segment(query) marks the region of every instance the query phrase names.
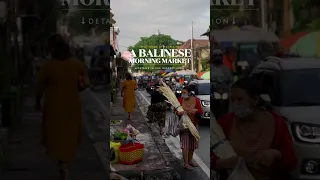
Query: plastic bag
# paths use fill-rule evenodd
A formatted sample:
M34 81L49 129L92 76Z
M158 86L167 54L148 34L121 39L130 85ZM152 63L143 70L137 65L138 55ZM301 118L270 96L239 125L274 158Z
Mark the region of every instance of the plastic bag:
M230 175L229 176L228 180L255 180L255 179L251 174L249 170L247 169L244 159L240 158L237 165Z
M130 124L128 124L126 128L120 131L126 133L131 136L134 137L138 135L139 134L141 133Z
M184 127L182 123L182 119L181 121L176 115L174 115L168 118L168 129L167 134L169 134L174 137L178 136L180 133L180 131L184 129Z

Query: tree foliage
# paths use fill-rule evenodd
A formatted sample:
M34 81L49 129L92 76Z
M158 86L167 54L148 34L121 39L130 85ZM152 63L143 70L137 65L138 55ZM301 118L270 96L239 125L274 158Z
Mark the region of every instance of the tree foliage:
M93 30L98 33L103 33L101 32L109 31L111 25L110 20L110 6L108 5L96 6L97 5L85 6L79 3L79 5L73 12L69 10L68 17L68 22L69 28L73 34L86 34L91 33L92 29ZM85 1L88 2L88 0Z
M164 48L167 49L176 49L179 45L183 43L182 41L175 40L169 35L160 34L158 35L153 35L149 37L141 37L140 41L135 44L134 46L131 46L127 49L130 51L134 51L137 56L139 53L139 49L152 50L152 51L155 49L159 50ZM133 66L133 70L137 71L141 70L150 71L150 72L155 71L162 69L174 69L181 68L181 64L175 64L165 65L155 64L149 63L151 64L134 64Z
M295 20L293 31L304 31L308 30L311 31L320 30L320 22L318 18L320 14L320 1L310 0L303 0L305 1L297 0L292 0L291 5L292 5L293 13Z

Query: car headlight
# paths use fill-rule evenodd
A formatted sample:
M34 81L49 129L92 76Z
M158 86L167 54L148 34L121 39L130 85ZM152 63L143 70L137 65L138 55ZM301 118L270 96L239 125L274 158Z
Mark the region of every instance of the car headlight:
M293 124L294 135L297 140L309 143L320 143L320 127L318 127L310 125L299 124L295 124L294 126Z
M202 106L206 107L210 107L210 101L202 100L201 102Z
M177 93L181 93L181 91L176 91Z

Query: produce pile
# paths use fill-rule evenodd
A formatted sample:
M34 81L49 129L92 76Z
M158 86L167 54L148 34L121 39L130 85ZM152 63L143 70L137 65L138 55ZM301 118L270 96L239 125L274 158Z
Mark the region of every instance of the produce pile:
M111 139L116 140L127 140L128 136L128 134L124 132L116 131L118 132L113 133L112 137L114 137Z

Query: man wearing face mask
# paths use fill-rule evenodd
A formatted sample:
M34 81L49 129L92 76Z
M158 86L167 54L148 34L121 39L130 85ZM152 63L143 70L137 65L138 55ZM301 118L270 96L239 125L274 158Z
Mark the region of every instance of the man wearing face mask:
M222 96L222 95L226 93L229 94L230 87L232 82L232 76L229 68L223 63L223 59L224 55L222 51L223 50L217 49L211 53L210 64L210 76L211 90L211 103L212 111L214 114L216 118L218 118L228 112L228 110L229 104L227 100L225 100L222 106L221 99L216 99L215 95L213 94L217 93Z
M259 83L252 77L238 80L231 88L231 101L232 113L228 114L217 121L223 130L227 140L229 141L238 156L225 159L220 159L211 151L211 168L214 170L219 172L221 180L227 180L229 175L228 172L236 167L240 157L245 160L248 169L254 178L256 180L290 180L290 172L296 168L297 164L297 158L294 151L292 139L286 123L282 117L274 112L265 105L264 101L260 98ZM216 144L210 146L216 148Z
M210 77L210 81L221 81L225 82L230 83L232 78L231 73L228 67L223 63L224 54L221 49L216 49L211 53L210 62L210 73L211 71Z

